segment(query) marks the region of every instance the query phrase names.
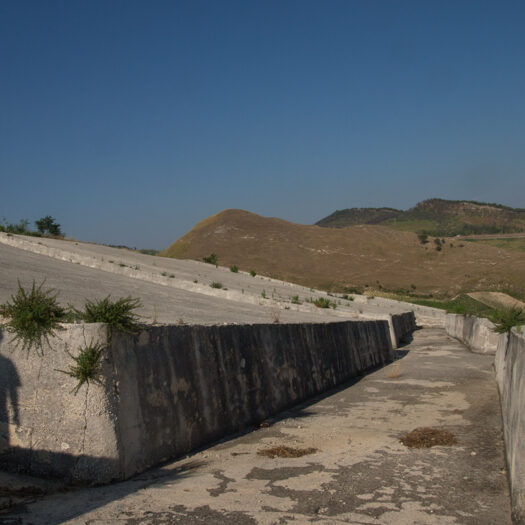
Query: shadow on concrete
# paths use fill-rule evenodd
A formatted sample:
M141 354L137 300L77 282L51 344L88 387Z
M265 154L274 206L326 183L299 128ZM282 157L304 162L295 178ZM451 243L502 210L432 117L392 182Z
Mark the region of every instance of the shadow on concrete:
M0 354L0 453L10 446L9 439L9 406L11 407L12 417L12 424L19 425L19 418L18 395L17 390L21 385L20 379L16 368L10 359ZM0 343L3 338L3 333L0 325Z
M192 475L193 472L205 464L203 461L189 460L172 468L168 466L152 468L125 481L117 482L110 485L86 486L63 485L59 487L60 499L60 505L53 504L53 492L57 492L56 486L50 491L40 489L35 491L35 487L30 485L22 489L15 489L15 493L8 488L0 487L0 492L12 497L12 501L9 507L9 518L5 515L0 514L0 523L19 524L26 523L29 504L37 504L41 500L41 509L32 508L30 523L52 525L56 525L77 518L86 513L124 498L130 494L154 485L173 484ZM50 462L64 461L64 454L58 454L50 453ZM71 461L76 461L79 457L71 457ZM4 521L4 516L9 521Z

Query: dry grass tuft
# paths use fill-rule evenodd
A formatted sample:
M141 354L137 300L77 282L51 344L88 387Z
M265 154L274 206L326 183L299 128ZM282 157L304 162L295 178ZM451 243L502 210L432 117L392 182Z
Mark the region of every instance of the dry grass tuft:
M278 309L273 309L271 312L271 317L272 323L277 324L281 323L280 322L280 310Z
M318 450L315 448L306 448L302 449L285 446L277 446L269 449L259 450L256 454L272 458L280 457L283 458L296 458L315 453Z
M420 427L408 433L399 439L406 446L410 448L429 448L435 446L450 446L456 444L458 442L455 436L451 433L445 430L426 427Z

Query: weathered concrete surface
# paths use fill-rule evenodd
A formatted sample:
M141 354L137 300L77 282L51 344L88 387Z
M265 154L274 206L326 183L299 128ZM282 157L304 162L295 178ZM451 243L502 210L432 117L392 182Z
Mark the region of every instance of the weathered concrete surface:
M109 340L104 325L71 325L44 345L42 357L34 351L24 352L5 341L0 343L0 396L9 402L9 411L0 414L0 421L9 431L0 451L0 464L35 474L58 475L75 481L100 483L126 478L162 461L179 456L231 433L239 431L299 402L391 361L393 357L387 321L350 321L337 323L206 326L169 326L149 327L136 335L113 332ZM69 369L79 348L96 343L106 346L99 384L86 384L73 394L76 380L58 371Z
M77 355L79 347L98 343L107 344L107 330L104 324L88 324L84 325L71 325L49 340L50 346L43 346L44 355L38 355L35 350L24 351L9 343L13 335L0 332L0 466L44 476L60 476L79 481L89 481L96 479L110 481L118 467L119 453L118 438L113 420L118 406L116 397L112 389L112 381L108 381L102 386L92 384L84 386L75 396L72 391L77 381L58 370L68 371L74 362L68 354ZM104 359L103 371L104 377L112 377L111 363Z
M499 389L503 419L506 455L510 478L513 516L516 523L525 524L525 336L514 328L510 335L501 335L495 361L496 375Z
M16 278L19 259L22 266L27 265L24 254L32 254L47 267L52 267L48 260L63 261L78 268L90 268L91 272L86 273L88 280L95 281L90 295L102 288L102 292L107 286L140 291L146 306L146 315L152 316L155 305L159 322L177 322L169 312L174 310L188 322L214 322L205 305L207 299L213 306L214 302L210 297L228 301L233 306L245 303L254 323L253 305L257 306L260 318L266 318L265 322L278 311L281 316L281 322L297 322L302 319L309 321L314 317L319 321L328 318L342 318L389 319L390 315L410 311L414 311L419 325L444 326L445 311L387 299L354 295L351 301L298 285L261 276L252 277L246 272L233 273L227 268L189 260L181 260L145 255L125 249L119 249L87 243L4 234L0 232L0 258L9 256L9 260L1 262L10 269L15 278L11 284L0 282L0 301L2 301L2 289L16 291ZM316 307L309 301L321 297L328 298L337 304L337 308L324 310ZM184 306L192 303L192 298L203 305L205 314L196 318L197 312ZM163 297L172 301L180 297L174 308L164 308ZM100 278L106 283L106 287L96 286L96 282L102 271L106 274ZM224 285L223 289L215 289L208 286L213 282L219 282ZM69 272L63 263L61 271ZM239 318L240 322L247 322L246 318ZM78 292L71 291L72 295L77 296ZM81 297L74 297L79 302Z
M11 511L11 523L28 524L166 524L170 523L257 524L299 523L408 524L430 525L453 524L479 525L510 524L510 509L506 478L498 395L492 371L492 356L471 353L462 344L446 336L443 329L424 329L414 333L414 341L403 349L407 356L318 401L281 414L270 426L225 442L122 483L107 487L86 489L39 498L30 498ZM398 441L401 435L419 426L439 427L454 432L459 442L456 446L425 449L407 449ZM318 453L294 459L271 459L257 455L257 451L275 445L318 448Z
M223 290L217 290L217 296L212 296L186 290L169 287L104 271L66 262L4 245L0 245L0 303L10 300L12 294L16 294L18 280L25 289L30 288L34 279L38 285L45 279L44 288L53 288L59 293L58 300L63 305L71 304L78 308L82 308L86 299L95 300L110 295L114 298L129 296L141 298L143 306L138 311L146 323L176 323L180 321L190 324L200 324L272 322L277 314L281 323L290 322L321 322L341 319L332 315L332 310L323 310L314 307L308 312L281 309L270 306L243 303L238 301L227 300L218 294Z
M494 324L487 319L468 315L446 314L446 330L448 334L466 344L472 351L482 353L495 354L498 347L499 335L493 331Z

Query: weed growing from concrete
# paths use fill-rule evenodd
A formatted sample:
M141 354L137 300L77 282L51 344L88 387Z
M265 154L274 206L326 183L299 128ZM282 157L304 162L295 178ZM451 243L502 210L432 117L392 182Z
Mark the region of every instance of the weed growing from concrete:
M236 265L232 265L231 267L230 265L230 271L233 273L238 273L239 269Z
M174 274L170 274L169 277L170 278L175 278L175 275Z
M210 287L217 289L221 289L223 288L223 284L220 282L212 282L210 285Z
M9 319L5 326L6 330L14 335L13 340L25 350L35 347L38 351L42 351L44 338L55 335L55 331L64 329L59 325L66 320L67 311L57 303L57 295L53 289L43 290L44 281L38 287L33 280L31 291L26 292L18 281L18 291L16 296L11 296L11 301L0 306L0 315Z
M164 271L161 273L162 276L167 277L168 275L168 273Z
M265 299L267 298L266 292L263 288L263 291L261 293L261 297Z
M291 300L292 304L302 304L299 298L299 295L295 295L291 297Z
M493 331L500 334L506 333L510 333L513 327L519 327L525 323L525 312L521 308L515 307L505 309L497 310L490 319L495 324Z
M316 307L321 308L329 308L331 305L331 301L328 299L322 297L318 297L313 303Z
M132 311L142 306L141 299L128 297L112 301L109 295L101 300L91 301L87 300L84 307L84 311L78 311L84 321L88 323L96 323L98 322L105 323L114 328L123 332L132 333L136 333L140 330L139 316Z
M253 278L254 277L257 275L255 271L254 270L250 270L250 274Z
M100 383L100 375L102 368L101 357L106 346L99 343L93 344L93 341L89 345L79 348L79 354L76 356L69 354L75 363L70 366L68 370L56 370L76 379L78 382L73 391L76 394L82 385L86 383L95 382Z

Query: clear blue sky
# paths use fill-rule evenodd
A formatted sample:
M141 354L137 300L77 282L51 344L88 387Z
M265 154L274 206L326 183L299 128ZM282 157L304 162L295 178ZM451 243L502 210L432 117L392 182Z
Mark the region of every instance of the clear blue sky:
M301 223L313 223L337 209L383 205L405 209L428 197L489 201L525 208L525 1L468 0L254 1L0 0L0 215L14 221L53 215L68 234L80 239L163 249L205 217L226 208L240 208Z

